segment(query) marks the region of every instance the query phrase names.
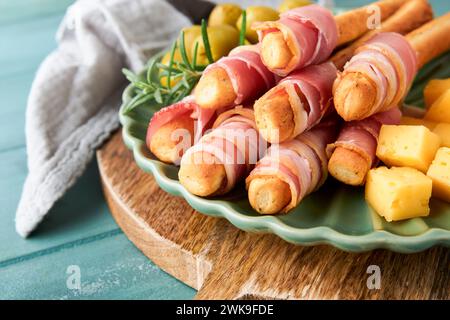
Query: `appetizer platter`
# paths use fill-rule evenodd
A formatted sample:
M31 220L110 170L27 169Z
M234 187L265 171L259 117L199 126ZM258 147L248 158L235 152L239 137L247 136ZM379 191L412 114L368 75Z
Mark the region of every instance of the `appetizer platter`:
M366 6L335 15L327 9L315 4L301 6L295 1L284 1L279 11L266 7L243 8L229 4L215 6L207 22L182 30L179 38L169 50L154 57L140 74L123 71L131 83L124 92L120 115L124 142L130 148L139 167L152 174L161 188L167 192L184 198L196 211L216 217L223 217L242 230L273 233L289 242L301 245L330 244L343 250L358 252L381 248L402 252L417 252L436 245L450 246L450 79L450 52L450 14L435 18L427 0L384 0L375 3L380 13L380 25L373 29L368 22L370 14Z

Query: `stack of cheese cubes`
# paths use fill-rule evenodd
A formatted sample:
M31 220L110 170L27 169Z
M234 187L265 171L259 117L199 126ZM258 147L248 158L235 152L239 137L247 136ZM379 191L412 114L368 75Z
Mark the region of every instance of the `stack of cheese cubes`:
M366 186L366 199L375 210L388 221L394 221L417 217L428 216L430 212L429 203L431 196L450 202L450 79L444 80L432 80L425 89L424 93L427 109L424 118L403 117L401 125L385 125L381 128L376 155L389 167L382 167L371 170L368 175Z

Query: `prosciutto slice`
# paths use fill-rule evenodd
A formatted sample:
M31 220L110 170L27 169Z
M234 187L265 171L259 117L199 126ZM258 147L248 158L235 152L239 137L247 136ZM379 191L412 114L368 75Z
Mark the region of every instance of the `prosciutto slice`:
M153 136L160 128L174 119L188 114L195 120L195 130L194 143L197 142L207 129L211 127L216 116L216 112L213 110L199 108L201 107L195 103L193 96L188 96L181 101L169 106L163 108L155 113L150 120L147 131L146 139L146 143L149 148Z
M247 46L241 46L232 50L228 56L220 59L216 62L210 65L205 69L204 74L216 68L223 68L226 72L231 81L234 90L236 94L235 105L254 100L275 85L275 75L267 69L267 68L262 62L259 52L259 47L256 45L249 45Z
M313 64L318 64L326 60L335 48L338 40L338 29L332 13L324 7L317 5L311 5L293 9L283 13L278 21L269 21L255 24L260 43L266 35L271 32L281 32L289 48L294 55L286 67L281 69L271 69L271 71L280 76L286 76L291 72Z
M346 122L339 134L337 141L327 146L327 154L330 157L336 147L342 147L353 151L357 153L366 160L370 167L376 166L378 162L376 155L376 151L379 133L382 125L396 125L400 123L401 117L401 111L396 107L389 110L372 116L363 120L361 120Z
M280 212L285 213L298 205L305 196L316 190L325 182L327 175L327 166L328 160L325 153L327 144L335 140L337 131L337 116L331 115L322 122L312 129L300 135L293 140L272 146L268 149L267 153L257 164L246 180L247 189L249 187L252 180L256 178L271 176L277 177L289 185L291 196L291 202Z
M294 129L291 135L291 139L295 137L319 123L323 117L330 109L332 97L332 87L337 75L337 70L333 63L327 62L320 65L313 65L299 71L294 72L287 77L280 81L278 85L265 94L263 98L279 94L281 89L285 90L289 97L289 101L294 115Z
M249 173L259 159L265 144L257 132L253 113L252 109L239 106L221 114L214 123L212 130L204 135L197 144L187 150L181 160L181 166L187 161L192 161L200 163L204 162L202 155L206 153L213 155L218 162L224 166L227 180L223 193L227 193L241 180Z
M345 65L344 70L339 76L339 79L349 73L360 73L364 75L374 83L377 89L377 94L376 101L372 108L371 114L382 112L399 105L410 89L418 67L417 58L415 52L407 40L401 35L397 33L385 32L375 36L357 50L356 53L349 62Z

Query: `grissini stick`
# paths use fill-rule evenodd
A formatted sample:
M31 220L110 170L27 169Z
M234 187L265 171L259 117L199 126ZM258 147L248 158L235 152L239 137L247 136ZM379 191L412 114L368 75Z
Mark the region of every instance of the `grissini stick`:
M312 64L317 64L325 61L336 47L353 40L366 33L371 26L368 22L375 12L367 6L350 11L338 16L334 17L330 11L318 5L311 5L290 10L282 14L279 20L256 23L252 26L258 33L261 49L262 61L271 71L280 76L285 76L291 72ZM371 4L378 7L382 21L392 15L406 0L385 0Z
M257 100L254 106L256 123L257 127L264 139L271 143L280 143L292 139L301 133L311 128L319 122L328 111L332 98L332 86L337 74L337 70L332 62L327 62L320 65L313 65L294 72L282 80L274 87Z
M395 105L399 105L406 95L419 68L434 58L450 49L450 13L435 19L404 37L396 33L379 33L358 49L353 57L346 65L343 72L339 74L333 86L333 92L335 107L340 116L347 121L363 119L372 115L386 110Z
M261 97L255 105L255 115L258 128L267 141L274 143L281 142L291 139L313 125L317 121L325 114L315 112L309 113L310 109L314 111L315 107L311 109L309 103L312 98L306 99L304 92L308 92L307 88L301 85L297 85L295 90L289 89L289 85L292 81L281 80L279 84ZM432 16L431 10L426 0L413 0L403 5L397 12L382 23L381 28L370 32L362 38L362 42L385 30L405 32L407 30L412 30L418 25L422 24ZM362 45L358 39L356 42L339 52L330 60L342 68L342 63L350 58L354 51L357 45ZM327 72L328 76L324 78L320 72L314 72L309 79L327 79L328 83L327 90L331 96L332 80L334 82L335 76L330 67ZM295 71L287 78L292 79L305 71L301 70ZM307 113L307 118L301 115ZM308 66L303 70L308 70Z
M203 110L196 104L192 96L188 96L183 100L172 105L163 108L154 114L149 123L146 138L146 145L155 156L161 161L178 165L182 155L186 149L193 145L207 129L211 127L216 116L215 110Z
M211 131L203 136L198 143L186 151L181 160L179 175L180 183L190 192L196 195L205 197L224 194L228 192L241 180L245 178L260 157L262 142L256 128L252 109L239 106L221 114L215 122Z
M285 213L297 206L304 197L319 188L325 181L327 177L327 163L326 148L327 144L335 140L338 128L336 115L331 115L311 130L307 131L290 141L271 146L264 157L259 161L246 180L249 201L252 207L261 214L274 214Z
M219 109L237 105L254 100L275 85L275 76L265 67L260 58L259 49L257 45L239 46L232 50L228 56L220 59L206 68L195 89L194 92L196 102L204 109Z
M404 4L391 16L381 23L380 27L372 30L368 32L341 50L336 53L331 57L331 61L334 63L338 70L342 70L345 64L350 60L357 48L358 48L377 34L383 32L396 32L404 35L418 28L433 19L433 10L427 0L410 0Z
M345 123L340 131L337 141L328 145L327 152L330 156L328 167L329 173L338 180L349 185L359 186L365 183L367 173L379 162L376 156L376 151L379 133L382 125L395 125L400 123L401 117L401 112L396 106L388 111L374 115L366 119L353 121Z

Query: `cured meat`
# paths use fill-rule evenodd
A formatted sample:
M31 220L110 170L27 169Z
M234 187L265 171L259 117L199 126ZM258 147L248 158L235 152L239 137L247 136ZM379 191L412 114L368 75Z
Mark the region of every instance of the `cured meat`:
M193 119L197 120L195 141L197 141L212 122L215 117L215 111L201 109L195 102L192 96L188 96L181 101L169 106L163 108L155 113L150 120L147 132L146 140L148 147L155 132L164 125L176 118L189 113Z
M256 45L238 47L232 50L228 56L220 59L206 68L195 91L196 100L202 108L210 108L214 109L229 106L231 102L235 106L249 101L253 101L273 86L275 85L275 75L267 69L261 60L258 47ZM216 83L215 79L211 79L211 77L217 77L214 73L217 69L221 69L225 71L226 79L223 80L231 83L231 87L234 92L229 93L227 87L222 82ZM217 93L213 97L214 100L220 100L225 96L233 96L233 100L222 103L221 101L209 101L212 89Z
M356 53L349 62L345 65L344 70L338 77L334 85L334 90L336 108L339 114L347 121L354 120L359 120L377 113L385 111L394 106L398 106L405 97L411 86L418 68L416 54L404 36L397 33L387 32L377 34L365 44L356 50ZM348 94L356 90L362 90L366 86L372 90L372 97L367 94L367 98L352 104L352 96ZM362 78L367 84L362 85ZM363 96L355 92L355 96ZM359 109L359 104L363 105Z
M281 187L284 183L289 186L290 200L275 210L275 213L285 213L297 206L305 196L319 188L325 182L327 175L327 159L325 151L327 144L331 142L336 138L337 126L337 116L331 115L314 128L300 135L291 141L271 146L267 152L266 156L261 159L246 180L247 189L249 190L249 199L252 206L261 213L272 213L265 204L259 203L272 198L271 193L277 193L277 184ZM271 182L264 185L264 181L276 178L276 183ZM253 183L258 186L257 189L253 188Z
M256 128L252 109L239 106L220 115L215 122L212 130L204 135L197 144L186 151L181 160L181 166L179 175L181 183L192 193L203 196L212 195L208 192L202 193L195 190L207 190L209 186L200 186L198 185L210 182L204 182L214 180L212 184L216 184L220 186L220 190L214 190L214 194L224 194L228 192L241 180L246 176L260 157L261 151L266 144L261 140ZM209 172L209 165L218 165L223 166L225 173L225 177L217 184L214 178L217 172ZM205 180L205 175L209 176ZM214 163L211 163L211 157ZM200 176L202 178L195 179Z
M372 116L363 120L346 122L340 132L337 141L327 146L327 154L331 159L329 163L329 172L337 179L347 184L358 185L364 183L366 174L369 169L377 165L378 161L376 154L379 133L382 125L395 125L400 123L401 113L397 106L387 111ZM344 157L333 157L337 147L352 152L346 152ZM359 161L365 161L362 164L354 165Z
M292 57L288 64L282 68L270 68L270 70L280 76L286 76L291 72L302 68L309 65L321 63L329 57L336 46L338 39L338 29L332 13L328 10L318 5L310 5L287 11L281 15L279 21L269 21L256 24L255 27L259 37L259 41L262 42L265 36L272 32L281 32L286 43L292 53ZM270 67L270 63L263 57L263 62Z
M283 142L292 139L320 122L323 117L330 109L332 97L332 86L337 74L337 70L332 62L327 62L320 65L315 65L307 67L299 71L294 72L282 80L273 88L260 98L255 104L255 115L258 128L266 140L272 143ZM287 111L292 114L292 118L281 121L277 121L286 115L286 111L283 110L287 104L289 106ZM284 96L284 100L280 99Z

